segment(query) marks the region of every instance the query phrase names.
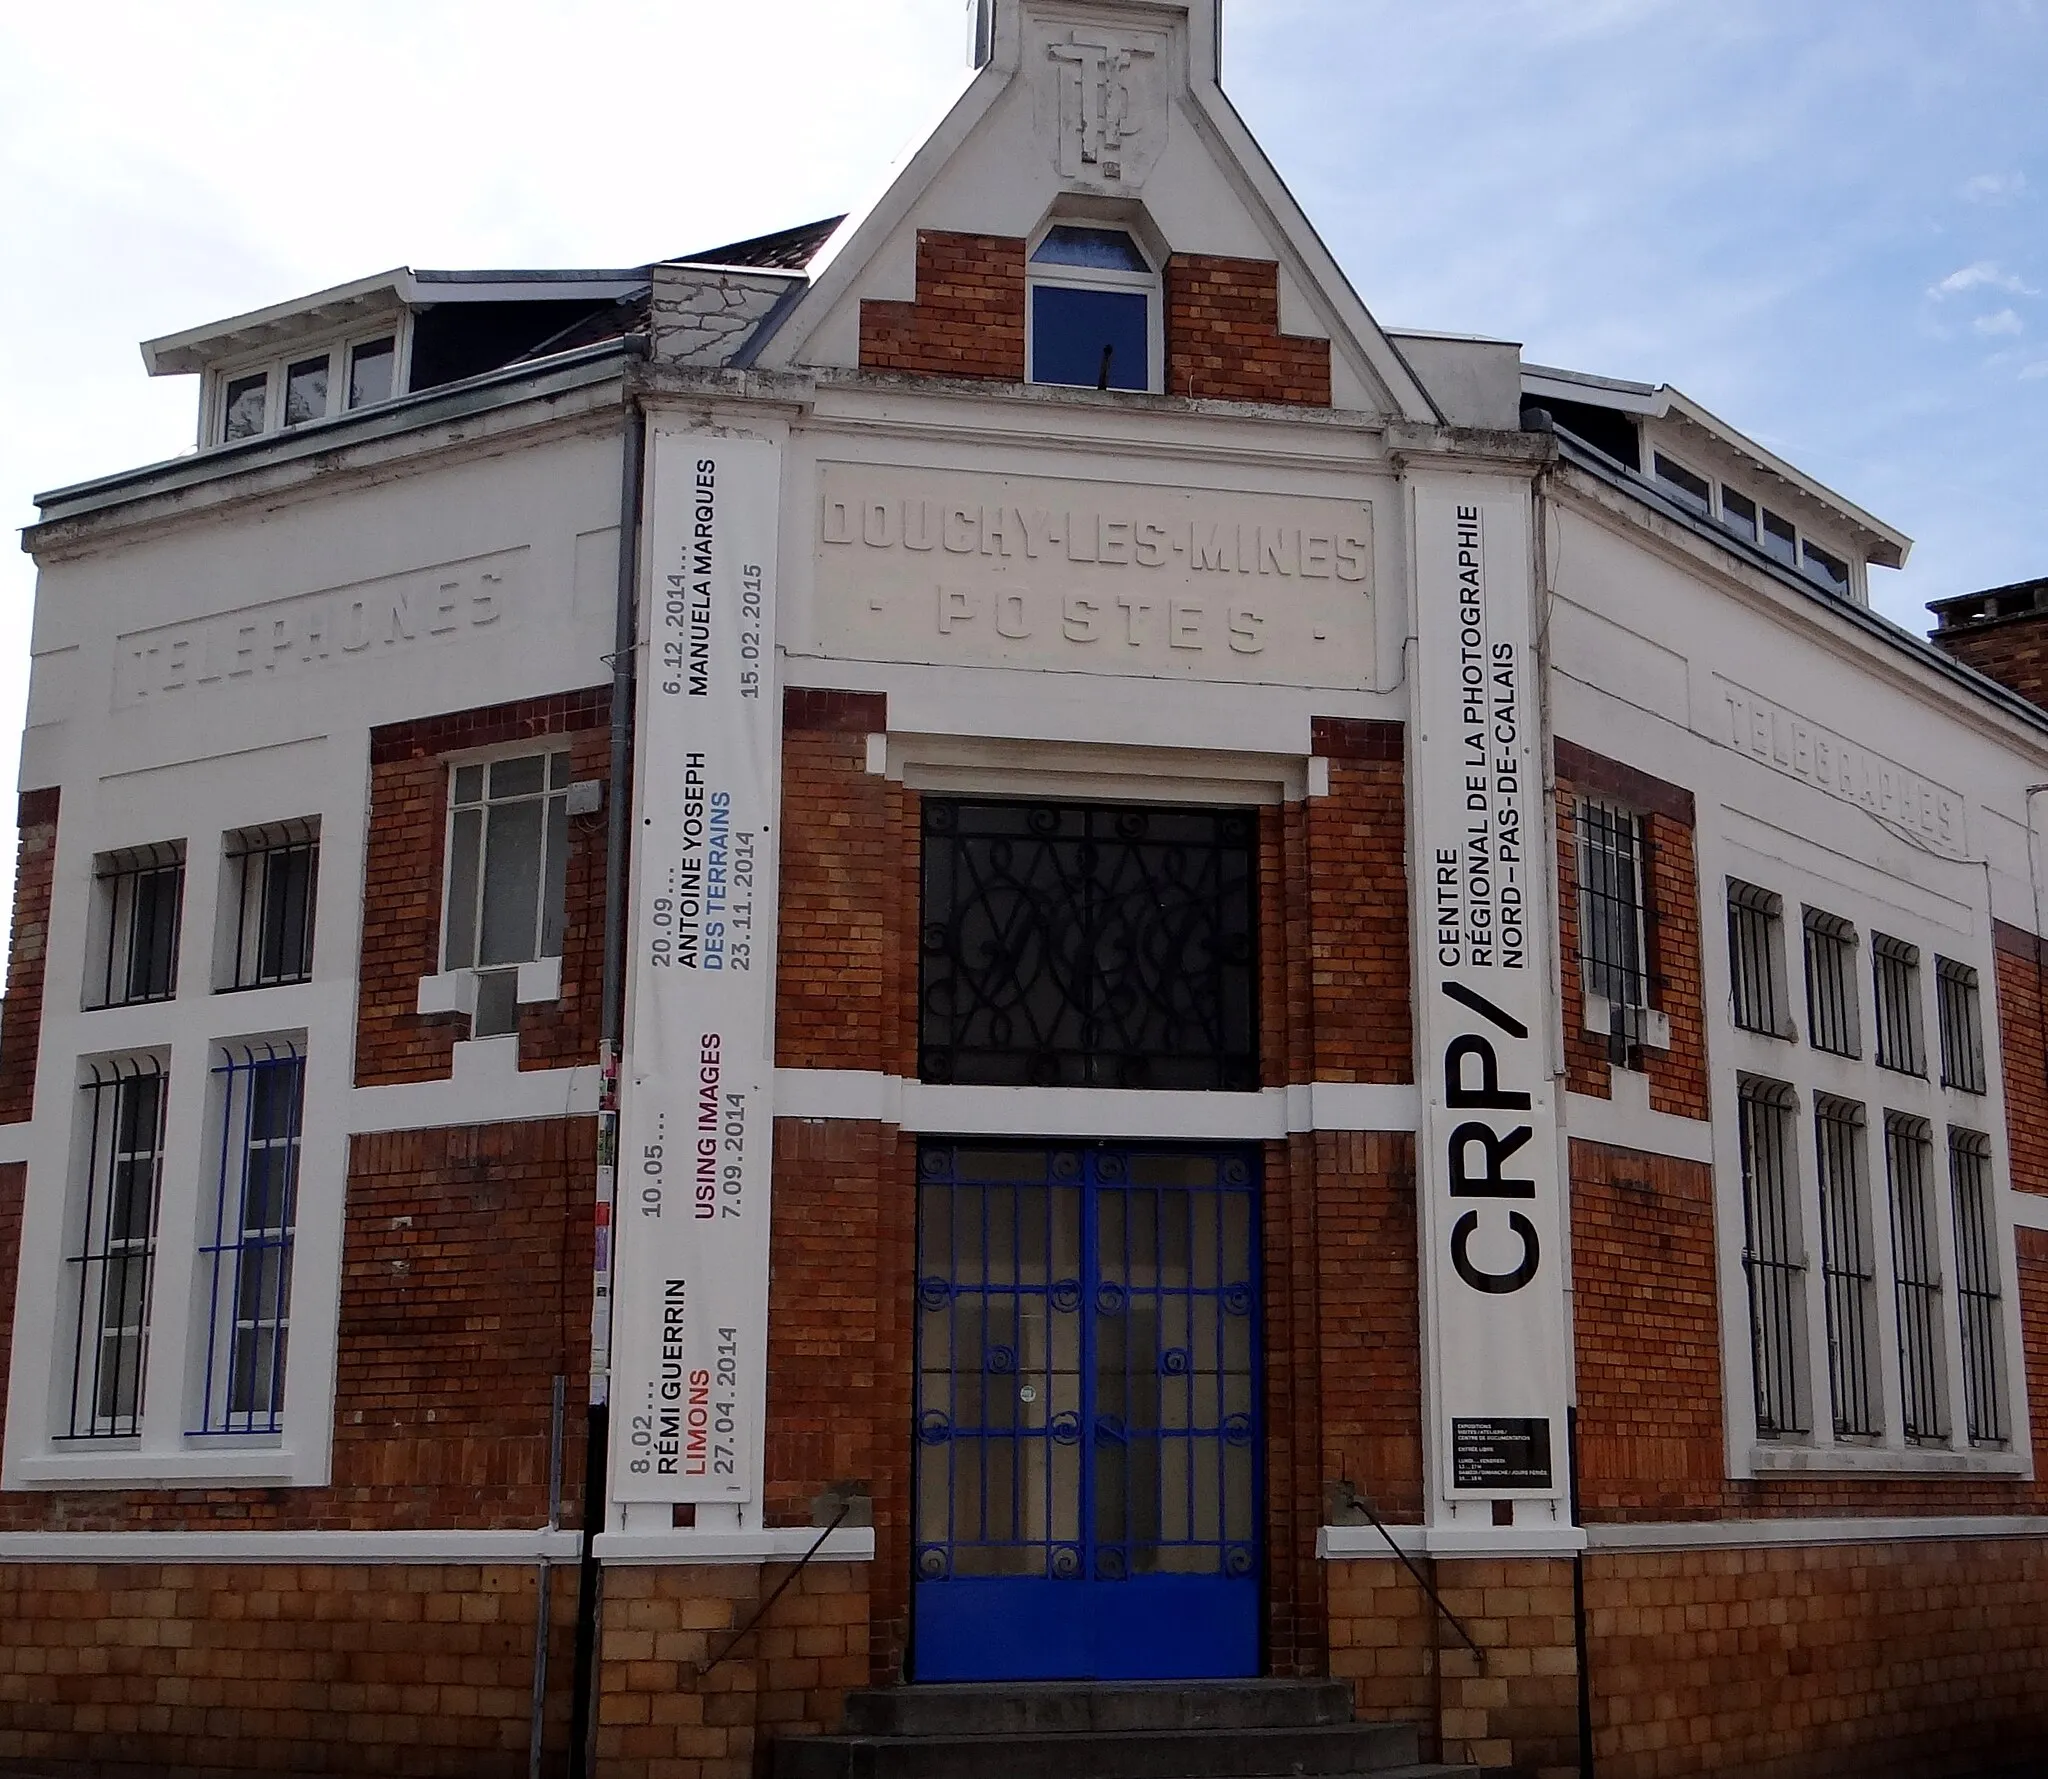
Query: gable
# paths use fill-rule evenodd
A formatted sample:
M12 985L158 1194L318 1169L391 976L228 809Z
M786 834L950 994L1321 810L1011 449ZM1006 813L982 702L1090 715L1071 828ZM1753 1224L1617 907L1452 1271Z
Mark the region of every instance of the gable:
M972 347L972 318L990 304L1001 329L1013 327L1000 291L982 296L966 243L983 243L991 267L1013 261L1054 220L1128 227L1166 269L1169 303L1176 280L1213 327L1225 324L1205 277L1248 315L1267 314L1274 387L1325 391L1320 404L1429 422L1439 417L1415 375L1360 301L1216 83L1216 0L992 0L989 57L935 131L901 164L876 202L850 216L813 270L815 284L759 359L763 366L946 369L946 353L916 349L908 366L872 351L878 305L882 323L908 326L906 307L931 298L936 260L944 296L966 319L944 315L927 330L938 342ZM1195 347L1196 366L1170 366L1168 394L1239 396L1220 359ZM966 375L1001 376L1009 360L995 357Z

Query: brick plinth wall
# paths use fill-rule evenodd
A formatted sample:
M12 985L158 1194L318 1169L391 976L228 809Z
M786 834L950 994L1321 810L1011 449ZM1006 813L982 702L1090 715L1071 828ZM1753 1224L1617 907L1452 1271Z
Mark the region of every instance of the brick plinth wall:
M1023 382L1025 374L1026 244L1022 239L920 230L917 239L916 298L909 302L868 300L860 305L860 365L866 370Z
M609 1569L601 1640L597 1752L604 1779L755 1779L772 1736L836 1731L847 1691L867 1685L869 1670L868 1565L821 1561L805 1567L752 1631L734 1645L730 1638L792 1572L789 1564ZM730 1646L731 1652L705 1672L700 1665Z
M451 754L570 736L574 778L609 779L609 686L392 724L372 731L355 1083L362 1086L448 1078L455 1044L468 1030L460 1017L423 1016L416 1012L419 980L438 972ZM596 1062L602 971L604 816L571 819L560 1001L522 1009L519 1047L521 1068L551 1068Z
M1165 273L1167 393L1174 396L1328 407L1332 404L1331 345L1328 340L1284 335L1280 332L1278 266L1272 262L1178 254L1169 260Z
M568 1523L577 1524L584 1440L581 1381L587 1375L595 1120L580 1118L355 1137L351 1146L341 1290L332 1484L325 1488L45 1491L0 1495L0 1530L339 1529L530 1529L547 1521L553 1379L570 1380L563 1452ZM0 1173L0 1256L8 1240L5 1175Z
M2048 1543L2035 1539L1669 1553L1592 1553L1585 1559L1596 1761L1603 1779L1665 1779L1738 1773L1778 1779L1919 1779L1926 1775L2022 1771L2048 1756Z
M525 1779L536 1640L537 1570L532 1566L0 1564L0 1762L99 1763L139 1772L390 1775L414 1779ZM575 1570L565 1565L553 1572L544 1745L550 1775L564 1770L575 1615Z
M19 796L17 862L4 1004L0 1004L0 1124L26 1122L33 1114L60 795L55 787L23 793Z

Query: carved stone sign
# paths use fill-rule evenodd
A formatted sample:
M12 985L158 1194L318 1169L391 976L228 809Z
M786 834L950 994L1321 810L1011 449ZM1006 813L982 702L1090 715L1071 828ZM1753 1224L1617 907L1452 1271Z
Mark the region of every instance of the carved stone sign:
M1164 146L1169 114L1161 68L1167 41L1158 35L1075 26L1053 26L1044 50L1040 113L1042 131L1053 144L1058 173L1070 184L1134 191L1143 184Z
M1717 739L1789 776L1796 777L1838 799L1858 805L1885 822L1906 830L1927 847L1955 859L1968 856L1962 796L1883 756L1722 678L1718 684Z
M114 708L195 696L231 687L263 684L349 662L388 661L393 655L503 624L522 590L528 555L524 547L238 608L194 620L131 632L117 639L113 695Z
M1372 509L1368 503L827 463L821 468L818 520L818 630L825 652L854 658L1053 669L1078 672L1357 688L1374 682Z

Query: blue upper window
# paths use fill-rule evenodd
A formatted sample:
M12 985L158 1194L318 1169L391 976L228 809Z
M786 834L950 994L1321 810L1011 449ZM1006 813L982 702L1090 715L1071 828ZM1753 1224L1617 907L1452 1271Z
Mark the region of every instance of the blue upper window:
M1157 278L1139 244L1124 230L1061 224L1050 229L1031 257L1031 381L1038 383L1088 388L1145 391L1153 388L1158 298Z

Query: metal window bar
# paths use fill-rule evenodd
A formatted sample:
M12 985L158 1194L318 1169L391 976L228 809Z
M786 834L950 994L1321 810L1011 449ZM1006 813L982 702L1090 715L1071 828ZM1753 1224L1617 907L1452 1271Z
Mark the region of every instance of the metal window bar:
M1782 1437L1809 1433L1802 1360L1806 1270L1796 1196L1796 1168L1792 1119L1795 1102L1791 1088L1781 1083L1744 1078L1739 1087L1739 1130L1744 1199L1744 1265L1748 1286L1757 1426L1760 1438Z
M1948 1438L1942 1387L1942 1289L1931 1177L1931 1130L1924 1120L1889 1111L1885 1121L1887 1164L1891 1202L1904 1433L1915 1443L1945 1443Z
M1859 1104L1829 1096L1815 1098L1823 1279L1829 1349L1830 1392L1834 1429L1839 1437L1870 1437L1881 1432L1877 1370L1872 1360L1876 1349L1876 1274L1869 1229L1864 1110Z
M236 877L236 916L231 989L240 990L306 981L311 977L319 846L317 824L296 822L243 832L230 842L230 857Z
M1919 1006L1919 953L1917 947L1885 935L1872 934L1874 996L1877 1027L1876 1060L1879 1067L1922 1077L1926 1072Z
M1973 1445L1998 1446L2010 1440L2002 1372L2003 1318L1996 1254L1990 1143L1984 1133L1952 1128L1949 1134L1950 1172L1954 1215L1967 1432Z
M289 1331L289 1309L303 1120L304 1058L294 1042L228 1047L212 1072L221 1086L221 1142L210 1238L199 1250L210 1281L202 1423L195 1431L212 1434L273 1434L281 1431Z
M167 1095L165 1074L158 1060L143 1057L94 1064L84 1085L85 1166L76 1251L67 1257L74 1319L65 1439L128 1438L139 1433L147 1355L151 1289Z
M1856 930L1843 918L1809 906L1803 913L1808 1036L1814 1049L1850 1058L1861 1056L1860 1025L1855 967Z
M1727 920L1734 1023L1741 1028L1777 1038L1791 1035L1784 1001L1781 953L1782 901L1776 894L1733 879L1728 882Z
M1628 1051L1641 1043L1649 1001L1645 935L1644 850L1641 821L1634 813L1587 798L1579 803L1581 944L1586 991L1604 998L1610 1007L1610 1060L1625 1064Z
M101 967L92 1006L109 1007L166 1000L175 996L184 871L183 843L173 843L103 855L97 865L103 941Z
M1936 957L1936 976L1943 1086L1959 1091L1980 1095L1988 1091L1982 1028L1979 978L1975 969L1949 959Z

